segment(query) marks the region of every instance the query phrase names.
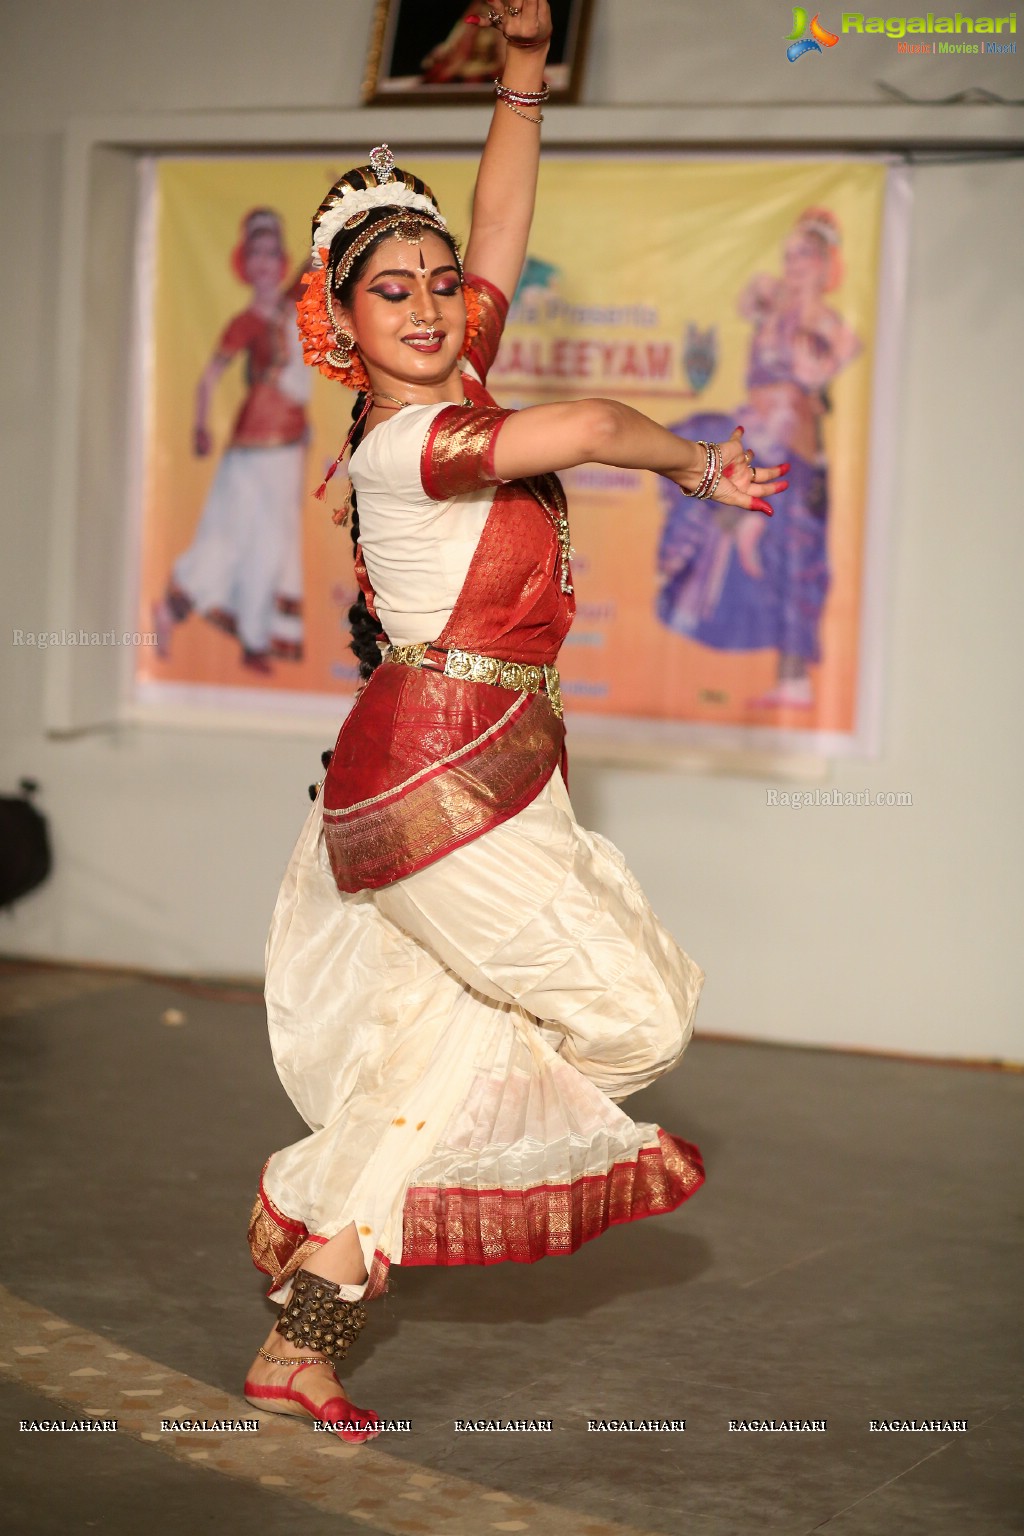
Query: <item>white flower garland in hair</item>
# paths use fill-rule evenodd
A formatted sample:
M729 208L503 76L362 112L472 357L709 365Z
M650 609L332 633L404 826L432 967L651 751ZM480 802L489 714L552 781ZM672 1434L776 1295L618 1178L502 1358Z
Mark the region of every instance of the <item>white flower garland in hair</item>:
M425 213L445 227L446 222L434 203L402 182L396 180L362 190L351 188L343 193L337 203L323 216L314 233L312 255L314 268L321 269L324 264L319 254L320 247L328 248L337 233L356 214L386 207L410 208Z
M813 218L797 220L799 227L819 235L830 245L839 245L841 236L834 226L823 221Z

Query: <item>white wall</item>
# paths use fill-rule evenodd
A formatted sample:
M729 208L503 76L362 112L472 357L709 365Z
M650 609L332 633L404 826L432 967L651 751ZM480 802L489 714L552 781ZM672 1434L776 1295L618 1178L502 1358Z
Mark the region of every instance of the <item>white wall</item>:
M1022 645L1020 370L1024 333L1020 262L1024 162L931 165L917 169L902 430L887 600L888 665L883 758L835 767L836 788L910 790L913 807L785 809L766 805L767 781L573 767L577 814L623 847L659 913L708 973L698 1028L773 1040L857 1045L935 1055L1024 1058L1017 986L1009 962L1021 923L1021 822L1015 770L1022 757L1018 656ZM356 104L371 0L217 0L161 7L122 0L39 0L3 11L0 200L4 212L0 437L3 443L0 668L3 704L0 788L28 773L40 779L57 846L55 877L0 924L5 952L221 974L257 973L277 883L305 812L320 749L308 740L132 727L63 742L45 737L42 724L43 655L10 645L10 628L46 626L53 425L61 342L51 283L56 239L75 239L59 222L61 132L77 114L179 111L186 142L189 111L263 110L272 143L275 110ZM908 60L843 39L833 58L786 63L779 20L740 0L707 11L672 0L598 0L587 102L806 103L808 147L814 147L815 101L878 102L877 77L932 98L978 83L1020 97L1017 61ZM948 108L958 125L971 107Z

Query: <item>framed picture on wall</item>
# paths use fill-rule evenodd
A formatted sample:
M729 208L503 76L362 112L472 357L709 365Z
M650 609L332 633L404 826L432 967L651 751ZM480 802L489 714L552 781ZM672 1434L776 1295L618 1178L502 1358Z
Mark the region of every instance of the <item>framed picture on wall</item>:
M401 0L377 0L363 94L365 104L397 100L409 103L481 101L493 96L493 79L501 73L506 45L495 27L474 25L469 17L487 17L490 7L481 0ZM578 100L592 0L551 0L553 32L546 70L552 102Z

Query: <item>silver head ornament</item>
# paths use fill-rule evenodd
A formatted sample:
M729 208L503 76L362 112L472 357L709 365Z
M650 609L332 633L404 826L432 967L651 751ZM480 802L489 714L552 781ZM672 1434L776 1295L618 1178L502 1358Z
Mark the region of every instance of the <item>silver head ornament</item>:
M395 180L395 160L387 144L383 144L374 148L369 154L369 162L379 186Z

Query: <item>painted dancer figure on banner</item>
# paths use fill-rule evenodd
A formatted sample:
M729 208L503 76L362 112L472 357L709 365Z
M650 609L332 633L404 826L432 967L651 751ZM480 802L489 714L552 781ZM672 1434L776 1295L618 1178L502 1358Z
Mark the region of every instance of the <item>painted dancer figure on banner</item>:
M474 0L461 15L446 38L431 49L421 62L422 80L424 84L465 83L489 83L500 70L504 54L504 44L493 28L479 25L489 12L487 5Z
M659 551L660 588L657 611L663 624L712 648L725 651L776 650L778 677L768 692L746 700L751 709L812 709L814 701L809 666L821 661L820 622L831 579L828 557L828 472L822 420L831 407L827 386L861 352L861 339L825 299L842 281L841 232L834 214L826 208L809 208L801 214L785 244L782 276L755 274L739 300L739 312L753 323L746 381L748 398L732 418L717 412L694 412L671 428L682 436L713 438L728 430L729 420L739 418L745 425L744 442L762 462L789 461L789 488L776 498L771 520L730 507L716 505L710 518L667 481L658 482L666 518Z
M478 174L465 260L428 186L380 145L330 187L312 219L313 265L298 312L307 361L356 394L351 431L318 493L324 500L347 452L349 494L331 493L336 523L348 526L360 595L349 616L365 686L343 722L284 874L267 937L265 1000L275 1067L310 1134L269 1154L256 1188L248 1241L281 1312L252 1362L243 1392L254 1407L315 1419L346 1440L363 1441L383 1431L377 1414L356 1406L335 1373L387 1287L392 1266L520 1263L571 1253L616 1225L676 1210L705 1180L700 1148L652 1122L634 1122L620 1104L679 1064L691 1036L704 973L660 922L617 847L578 823L567 788L568 756L557 660L575 613L569 514L558 471L594 462L662 474L694 496L766 515L783 466L753 465L738 426L718 442L686 442L631 406L595 397L512 409L496 403L486 386L524 260L533 216L551 15L546 0L494 1L493 19L509 46Z
M214 447L207 422L211 398L220 378L236 356L244 354L247 391L212 482L192 544L175 562L165 594L153 607L158 654L168 656L173 627L194 611L239 639L243 664L259 674L271 671L271 657L298 661L303 655L302 497L309 428L306 408L311 392L311 373L304 365L294 306L302 291L301 273L286 287L282 287L288 265L281 218L270 208L256 208L245 215L231 261L235 275L252 289L251 303L228 322L201 377L196 392L192 450L203 457Z

